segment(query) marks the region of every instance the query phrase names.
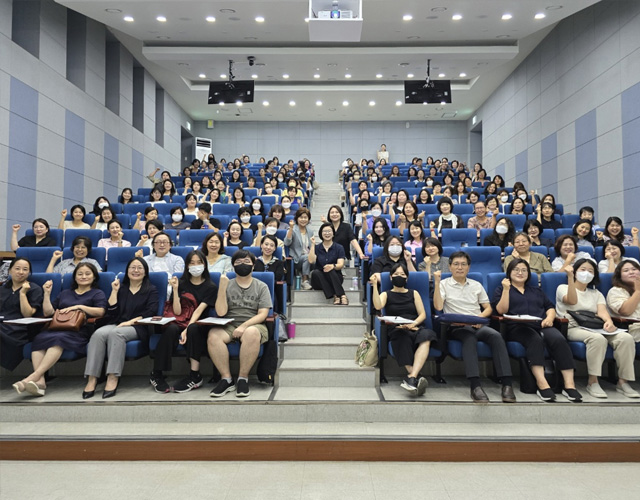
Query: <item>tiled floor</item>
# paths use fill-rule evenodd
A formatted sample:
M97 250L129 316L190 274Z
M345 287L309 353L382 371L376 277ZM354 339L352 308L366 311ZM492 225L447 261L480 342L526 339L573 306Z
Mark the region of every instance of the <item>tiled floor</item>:
M298 462L0 462L0 500L84 499L134 499L173 500L177 498L204 499L350 500L465 499L513 500L518 499L560 498L564 500L637 499L640 488L640 465L634 464L479 463Z

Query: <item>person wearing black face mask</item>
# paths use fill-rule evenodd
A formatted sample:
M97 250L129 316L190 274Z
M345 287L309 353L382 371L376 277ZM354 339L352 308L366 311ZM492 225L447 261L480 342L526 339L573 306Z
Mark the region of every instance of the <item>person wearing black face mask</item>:
M437 340L437 336L435 332L422 326L427 315L420 295L417 291L406 288L409 273L403 263L397 263L391 269L391 280L393 287L390 291L379 293L375 277L371 277L374 307L378 310L384 309L387 316L398 316L413 321L413 323L390 326L389 336L395 357L400 367L404 366L408 373L400 386L414 396L419 396L425 393L427 385L427 380L419 374L427 359L431 342Z
M235 319L223 327L210 328L208 336L208 347L211 358L221 376L221 380L211 392L210 397L221 397L235 389L237 397L245 397L249 395L248 375L259 354L260 346L268 340L268 332L265 322L272 305L271 296L267 285L251 276L257 258L248 250L238 250L232 257L232 264L237 277L230 280L224 275L220 277L220 284L215 309L219 317L228 316ZM240 364L237 384L232 380L229 364L229 355L227 344L232 342L240 342Z

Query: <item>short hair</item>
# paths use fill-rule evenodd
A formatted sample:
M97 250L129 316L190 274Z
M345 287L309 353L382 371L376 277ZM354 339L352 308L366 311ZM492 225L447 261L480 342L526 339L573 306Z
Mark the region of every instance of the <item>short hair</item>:
M624 245L619 241L615 239L608 239L603 245L603 257L606 250L607 246L611 246L611 245L616 247L620 250L622 258L625 255L626 251Z
M333 235L332 238L335 237L335 228L334 228L332 223L328 222L324 222L320 227L318 231L318 235L321 240L322 240L322 233L325 228L329 226L332 231Z
M33 273L32 272L32 265L29 259L25 257L15 257L11 262L9 266L9 271L13 268L18 261L24 261L28 264L29 268L29 274Z
M251 210L249 207L245 206L241 206L238 210L237 215L239 217L241 217L242 214L247 213L251 216L252 214Z
M525 260L520 258L514 258L508 263L506 271L506 275L507 279L510 279L510 276L514 268L519 264L525 264L527 271L527 277L524 284L527 284L531 277L531 271L529 263Z
M174 213L179 212L184 218L184 212L181 206L175 206L177 207L173 207L170 211L170 212L171 217Z
M83 205L77 204L72 206L69 212L72 216L73 213L76 209L80 209L82 212L84 217L85 215L86 217L86 210Z
M92 244L91 239L86 236L77 236L73 241L71 246L72 250L74 248L78 245L82 243L86 247L88 252L91 252L92 248Z
M585 263L589 263L594 271L594 276L590 283L587 284L587 286L591 286L595 288L600 282L598 266L594 260L590 258L581 258L576 261L573 266L574 276L578 269Z
M280 221L279 222L276 218L267 216L265 219L264 224L264 226L266 226L273 223L279 225Z
M390 273L390 278L398 269L402 269L407 277L409 276L409 272L404 262L400 261L400 262L394 264L391 268Z
M234 265L237 260L243 259L249 257L252 262L252 264L255 264L256 260L256 258L254 254L247 250L241 249L236 251L233 255L231 259L232 266Z
M622 288L632 295L634 291L634 286L623 282L621 276L622 267L626 264L630 264L638 270L640 271L640 264L639 264L633 260L625 259L627 260L621 260L621 262L617 265L612 278L612 286Z
M331 210L335 209L339 212L340 216L340 221L341 223L344 222L344 215L342 210L339 205L332 205L329 209L327 213L327 220L330 220L330 214Z
M442 256L443 250L443 248L438 238L430 237L423 239L422 249L422 253L423 257L426 257L426 247L430 245L435 246L438 250L439 257L440 256Z
M145 225L145 230L148 234L148 229L151 225L152 226L156 227L158 230L163 231L164 227L163 223L159 220L157 219L155 220L147 221Z
M454 206L453 202L450 198L446 197L442 197L438 202L436 206L438 211L441 213L442 213L441 209L441 205L444 203L448 203L450 205L452 212L453 210L453 206Z
M521 236L526 238L530 245L531 243L531 239L527 232L522 231L515 233L513 240L515 241L516 238Z
M449 264L451 265L456 258L462 258L466 259L468 265L472 264L471 263L471 258L469 254L463 251L457 251L452 253L449 257Z
M205 203L201 203L198 207L198 210L202 210L204 212L208 214L211 214L212 210L212 207L210 203L204 202Z
M158 212L157 208L152 206L150 206L146 208L144 212L144 216L146 217L150 212L154 211Z
M72 278L71 289L74 290L78 288L78 285L76 281L76 277L77 273L81 268L86 267L92 272L93 276L93 280L91 284L91 288L97 288L99 281L99 273L95 266L89 262L80 262L75 268L73 272Z
M584 212L587 212L593 214L591 215L595 214L595 213L594 209L590 206L584 206L579 209L578 214L581 215L583 211Z
M32 228L36 223L40 223L44 225L46 228L48 233L50 229L50 228L49 224L47 220L43 218L37 218L33 220L32 224Z
M554 249L556 253L557 256L561 256L561 248L563 244L567 239L571 239L574 245L574 250L577 251L578 249L577 241L575 237L571 234L562 234L556 241L554 245Z
M383 254L388 258L390 257L388 249L390 245L392 240L397 240L402 247L404 248L404 244L403 239L401 236L390 235L385 241L383 247Z
M276 251L278 247L278 242L276 237L273 235L265 235L262 237L261 246L267 240L272 241L275 246Z
M527 232L530 227L533 226L538 228L540 235L541 235L544 229L540 222L536 219L527 219L523 227L523 232Z
M311 213L309 209L303 207L298 209L294 215L294 220L297 225L298 220L301 216L306 214L310 221L311 219ZM274 207L276 206L278 205L274 205Z
M117 219L115 218L113 219L107 223L107 231L108 231L113 223L116 223L121 226L120 227L122 230L122 223Z

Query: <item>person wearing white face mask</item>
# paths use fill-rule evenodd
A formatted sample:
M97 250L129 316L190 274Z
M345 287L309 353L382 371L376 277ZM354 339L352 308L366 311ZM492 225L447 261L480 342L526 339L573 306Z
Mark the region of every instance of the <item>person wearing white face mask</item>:
M559 285L556 292L556 307L558 315L569 320L567 337L570 341L583 342L586 346L586 359L589 376L586 391L595 398L607 398L607 395L599 384L598 379L602 373L602 367L608 345L613 348L619 376L617 391L630 398L640 398L640 394L631 388L628 382L635 380L634 365L635 351L635 339L629 332L605 334L583 328L575 318L571 315L570 311L594 313L603 323L603 332L615 332L616 328L609 314L604 296L595 288L599 283L599 274L595 263L589 259L580 259L573 265L568 265L564 268L568 278L568 285Z
M416 271L416 267L409 250L405 249L402 238L394 236L390 236L385 242L383 248L383 255L375 259L370 270L370 276L376 276L377 283L380 283L380 274L384 272L391 272L392 267L399 262L404 263L410 272Z
M256 235L253 241L251 246L256 247L261 247L261 244L263 236L263 228L265 234L276 238L277 246L283 249L283 259L284 257L284 241L275 236L279 228L279 221L276 219L271 217L267 217L264 224L260 222L257 225L257 229Z
M173 275L169 281L170 291L165 308L165 315L175 316L177 320L162 327L160 339L155 349L153 370L150 376L150 382L155 391L159 393L167 393L171 390L169 385L166 381L163 372L172 370L172 357L178 344L187 344L187 356L189 360L191 371L189 375L177 383L174 388L175 392L186 392L202 384L203 380L199 373L199 355L195 361L190 355L199 350L201 356L206 350L206 341L203 346L187 342L187 331L192 324L195 329L202 328L206 339L207 326L200 327L196 322L207 317L209 309L215 306L217 295L218 287L212 282L206 264L206 257L198 250L193 250L185 257L186 268L180 279Z
M254 234L256 233L258 228L256 224L251 224L251 209L248 207L241 207L238 211L238 219L244 231L245 230L250 230Z
M260 198L254 198L251 202L251 215L254 216L260 216L262 221L263 223L265 218L264 207L262 201Z
M184 221L184 212L182 208L178 206L171 209L170 213L171 223L167 226L171 229L175 229L178 235L182 229L190 229L190 223Z

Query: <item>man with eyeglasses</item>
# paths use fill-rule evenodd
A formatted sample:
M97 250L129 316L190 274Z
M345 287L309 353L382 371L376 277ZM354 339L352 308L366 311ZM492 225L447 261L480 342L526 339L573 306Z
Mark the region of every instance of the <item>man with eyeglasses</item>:
M450 339L462 341L462 354L466 375L470 383L471 397L474 403L488 403L489 399L480 383L477 345L478 340L484 342L490 346L497 375L501 379L502 385L501 397L503 402L510 403L517 402L512 386L512 373L506 345L500 333L486 325L478 324L474 325L452 325L449 334ZM442 311L446 314L457 314L489 318L493 312L487 293L479 282L467 278L471 261L470 256L463 251L453 252L449 259L449 265L452 272L452 277L441 280L441 271L433 272L434 286L434 294L433 298L435 309Z
M253 278L252 274L256 258L252 253L246 250L237 250L232 257L232 265L236 274L235 278L230 280L224 275L220 276L219 288L215 308L217 314L221 317L227 316L233 318L232 322L222 327L214 327L209 330L207 343L210 356L221 376L221 380L211 392L210 397L221 397L235 389L237 397L249 397L249 385L248 380L249 372L259 355L260 345L268 341L268 332L265 322L272 305L271 296L268 286L263 282ZM240 342L240 364L237 384L232 378L229 365L229 355L227 343Z

